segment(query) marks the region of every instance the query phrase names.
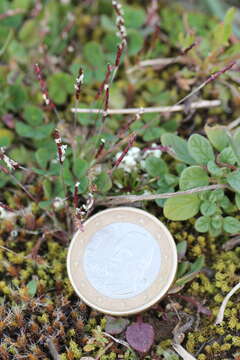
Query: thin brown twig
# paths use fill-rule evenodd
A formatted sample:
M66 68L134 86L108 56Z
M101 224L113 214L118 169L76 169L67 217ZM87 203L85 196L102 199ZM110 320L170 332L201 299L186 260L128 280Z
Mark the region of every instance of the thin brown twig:
M232 69L236 63L237 62L233 61L220 70L212 74L201 84L196 88L192 90L189 94L184 97L177 102L176 105L178 105L184 102L188 99L190 98L197 93L208 84L214 81L220 76L226 72Z
M181 63L186 64L186 63L188 59L186 56L179 55L181 56L179 56L168 58L158 58L140 61L138 64L128 69L127 72L129 74L141 69L148 67L157 67L157 68L170 65L176 63Z
M240 117L238 117L238 118L231 122L227 127L228 130L231 130L238 126L240 123Z
M105 205L110 206L137 202L140 201L148 201L160 199L165 199L174 197L182 195L186 195L206 191L219 189L223 189L228 187L227 184L214 184L212 185L199 187L183 191L180 191L169 193L160 194L132 195L110 196L96 200L96 204L99 205Z
M232 238L225 243L223 244L222 248L226 251L232 250L235 247L239 245L240 245L240 236L239 235Z
M143 114L146 113L165 113L182 111L186 110L184 105L173 105L171 106L148 107L146 108L136 108L114 109L108 109L107 112L108 115L127 114L136 114L140 112ZM221 105L221 101L219 100L201 100L196 102L192 102L189 106L190 109L208 108L212 107L216 107ZM105 111L100 109L80 108L73 108L70 110L74 113L81 113L100 114L104 112Z

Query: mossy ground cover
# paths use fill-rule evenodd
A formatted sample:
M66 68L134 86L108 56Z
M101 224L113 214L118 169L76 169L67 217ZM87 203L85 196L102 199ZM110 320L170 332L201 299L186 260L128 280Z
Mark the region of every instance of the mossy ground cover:
M80 182L78 193L80 205L86 203L90 189L97 198L112 195L174 192L178 187L177 177L183 170L182 164L167 154L145 157L145 149L154 148L164 133L177 133L185 138L196 132L203 135L205 124L227 125L239 116L239 88L238 69L224 73L215 81L208 84L192 100L221 100L220 106L201 109L189 109L189 103L185 103L185 111L156 114L142 114L136 119L120 115L106 117L103 128L100 116L89 114L73 114L70 109L77 106L87 108L104 108L104 98L96 99L96 95L106 73L107 63L114 63L119 39L116 28L114 11L110 1L59 1L3 0L0 5L0 64L1 102L0 146L4 147L9 157L22 166L9 174L4 171L6 165L2 157L0 178L1 194L0 255L0 358L5 359L46 359L57 358L69 360L87 357L104 360L145 358L150 359L180 359L172 349L173 331L177 326L185 336L181 344L199 360L212 359L239 359L240 335L238 293L229 301L221 325L214 325L215 318L225 295L239 282L240 247L225 251L224 245L229 239L229 234L225 232L217 236L199 233L195 228L196 217L183 222L169 221L163 215L164 199L152 203L142 202L137 204L162 220L169 228L178 244L184 244L186 249L180 254L179 279L192 268L195 275L180 285L176 282L174 291L142 315L143 320L154 327L155 341L148 354L139 354L126 346L124 331L113 339L106 336L108 319L104 315L90 309L76 296L67 276L66 267L67 249L73 233L75 213L73 195L76 181ZM205 80L211 73L221 70L230 62L238 59L239 43L231 28L234 12L230 9L223 24L215 18L197 11L184 12L180 5L159 3L157 8L149 2L124 1L124 14L128 46L123 55L117 75L110 87L109 107L113 109L173 105ZM51 101L55 104L57 112L44 104L39 83L32 66L37 63L41 67ZM123 150L132 132L136 132L134 139L134 154L111 173L117 154ZM51 135L56 126L60 132L64 143L68 145L63 166L56 161L56 144ZM139 61L155 58L175 59L156 68L151 66L141 68ZM78 101L76 102L74 84L81 65L84 72L84 81ZM105 141L106 157L100 162L94 162L94 154L101 144L99 134ZM232 205L230 212L238 220L237 207ZM171 171L161 182L167 165ZM94 207L93 212L101 210L103 205ZM135 317L128 317L129 322L135 321Z

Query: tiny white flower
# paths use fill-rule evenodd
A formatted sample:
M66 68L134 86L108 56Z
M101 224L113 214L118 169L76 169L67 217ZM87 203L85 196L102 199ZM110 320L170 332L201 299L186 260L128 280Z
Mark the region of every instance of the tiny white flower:
M65 203L65 199L58 197L56 197L53 202L53 207L57 210L63 208L63 207Z
M158 149L154 149L150 150L150 149L146 151L145 152L143 156L143 160L144 159L148 156L150 155L155 157L160 158L162 153L162 151ZM154 143L149 147L153 147L152 148L159 146L155 143Z
M140 149L137 147L132 147L128 152L119 165L119 168L123 168L124 170L125 171L129 173L134 169L136 168L140 159ZM122 154L120 151L118 154L117 152L116 159L118 159L121 155Z

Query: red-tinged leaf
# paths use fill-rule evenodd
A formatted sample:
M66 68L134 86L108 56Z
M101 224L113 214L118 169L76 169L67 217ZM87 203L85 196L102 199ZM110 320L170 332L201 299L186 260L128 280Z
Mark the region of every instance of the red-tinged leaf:
M154 330L151 324L140 322L136 322L129 326L126 331L126 338L128 342L131 347L139 352L143 353L147 353L150 349L154 341Z
M107 316L107 321L105 329L107 333L112 334L110 335L115 335L119 334L124 331L129 323L129 320L122 318L116 318L109 316Z

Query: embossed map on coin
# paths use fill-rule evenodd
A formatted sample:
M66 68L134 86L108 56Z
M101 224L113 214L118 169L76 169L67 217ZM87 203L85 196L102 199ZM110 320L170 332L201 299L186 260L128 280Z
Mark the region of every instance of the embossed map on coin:
M106 226L94 234L87 245L84 256L84 269L87 277L92 286L98 291L104 295L115 299L128 298L138 295L149 287L154 281L159 273L161 260L160 248L157 242L151 234L141 226L135 224L124 222L117 222Z

